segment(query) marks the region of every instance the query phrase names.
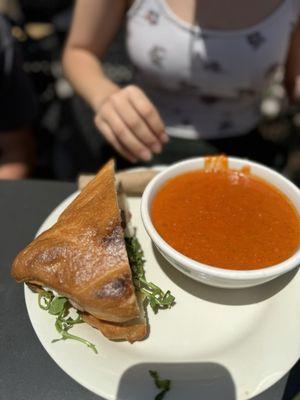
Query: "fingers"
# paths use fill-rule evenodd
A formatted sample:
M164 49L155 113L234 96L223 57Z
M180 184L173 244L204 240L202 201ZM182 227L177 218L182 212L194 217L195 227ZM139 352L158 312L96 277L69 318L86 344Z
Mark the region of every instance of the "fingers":
M149 161L151 158L151 152L144 143L139 140L137 136L132 132L130 130L112 106L103 107L101 114L103 121L108 125L109 125L114 135L125 149L131 153L135 158L144 160L145 161Z
M153 133L155 133L160 140L164 143L168 142L168 137L165 132L165 126L157 110L147 97L142 90L135 86L128 86L127 91L129 100L132 105L138 113L146 122L149 126Z
M113 132L109 125L105 122L97 117L95 119L95 123L98 128L101 132L107 141L112 145L114 149L126 159L133 163L137 162L137 158L129 151L125 148L122 145L118 140L118 139Z
M133 133L136 137L140 141L149 149L154 153L160 153L162 149L162 144L158 136L152 131L148 125L131 104L126 97L122 97L118 96L113 100L113 104L116 111L129 130Z

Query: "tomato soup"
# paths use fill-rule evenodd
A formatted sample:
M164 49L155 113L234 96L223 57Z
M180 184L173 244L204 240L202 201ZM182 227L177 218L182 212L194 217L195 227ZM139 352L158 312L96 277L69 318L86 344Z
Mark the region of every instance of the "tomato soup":
M188 172L171 179L162 186L152 202L151 214L153 223L160 236L170 245L179 252L195 260L212 266L229 269L244 270L257 269L274 265L286 260L299 248L300 238L300 217L293 205L285 195L276 188L254 175L248 170L231 170L223 165L222 168L210 168L193 172Z

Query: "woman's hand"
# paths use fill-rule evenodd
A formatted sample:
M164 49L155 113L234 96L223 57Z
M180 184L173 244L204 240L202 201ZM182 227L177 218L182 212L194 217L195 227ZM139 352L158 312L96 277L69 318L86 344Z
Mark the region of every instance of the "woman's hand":
M95 124L107 140L115 149L120 154L131 162L135 162L139 160L148 161L151 159L153 153L156 154L161 152L163 145L169 140L165 131L165 127L157 110L141 89L133 85L130 85L108 96L102 103L95 116Z

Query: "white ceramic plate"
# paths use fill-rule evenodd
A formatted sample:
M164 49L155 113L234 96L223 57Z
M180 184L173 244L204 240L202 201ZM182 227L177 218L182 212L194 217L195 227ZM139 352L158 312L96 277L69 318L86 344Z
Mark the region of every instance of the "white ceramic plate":
M155 251L143 227L139 212L140 198L130 198L129 203L133 217L133 223L137 228L137 234L144 250L147 261L145 267L148 279L159 284L163 289L170 289L176 297L176 305L170 310L160 311L156 316L149 308L150 335L146 340L132 344L121 342L112 342L104 338L101 333L85 324L77 326L72 330L96 344L98 351L98 355L79 343L71 341L51 343L51 339L59 337L54 326L54 318L38 307L37 296L25 286L25 296L28 313L34 329L46 351L65 372L85 387L108 400L153 400L158 391L148 373L149 368L157 370L163 378L169 378L172 382L172 388L166 399L179 400L185 399L190 400L202 399L217 400L242 400L251 398L271 386L289 371L299 358L300 350L300 272L285 275L266 284L249 289L233 290L209 287L188 278L169 265ZM50 227L64 209L74 198L75 194L66 199L49 216L40 228L39 233Z

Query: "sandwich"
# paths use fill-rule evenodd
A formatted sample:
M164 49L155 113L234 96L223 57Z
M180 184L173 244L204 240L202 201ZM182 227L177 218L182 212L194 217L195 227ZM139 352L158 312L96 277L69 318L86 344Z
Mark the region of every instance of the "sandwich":
M115 182L114 162L110 160L76 198L63 212L53 226L34 239L25 249L21 251L13 262L12 275L17 282L24 282L33 290L37 292L49 290L67 299L73 307L77 309L85 322L98 329L110 340L125 340L132 342L144 339L148 333L148 325L145 313L145 292L143 295L143 284L138 283L139 272L133 271L128 256L126 242L126 235L130 236L130 214L126 206L126 200L124 194L118 195ZM172 304L174 299L169 292L158 295L152 291L152 301L156 299L163 309Z

